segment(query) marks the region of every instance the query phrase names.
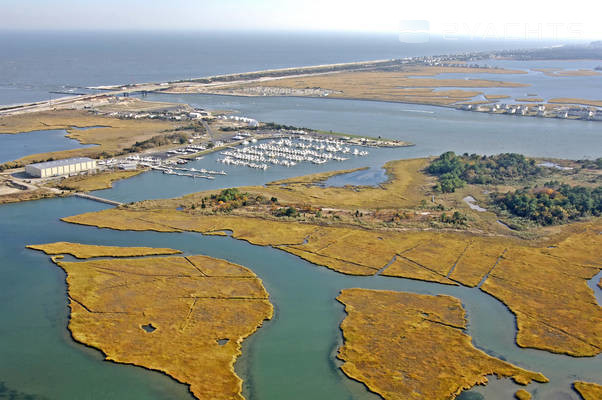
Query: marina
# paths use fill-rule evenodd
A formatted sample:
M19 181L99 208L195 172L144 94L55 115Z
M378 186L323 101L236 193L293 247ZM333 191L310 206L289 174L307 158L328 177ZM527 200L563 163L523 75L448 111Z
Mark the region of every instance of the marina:
M186 164L191 161L178 158L164 159L157 157L132 155L124 159L111 159L98 161L98 165L108 168L130 169L147 168L158 171L165 173L163 174L203 179L213 180L216 176L228 174L224 171L208 170L204 168L199 169L193 168L186 168L178 166ZM181 150L176 150L167 152L173 154L181 154ZM194 149L196 153L199 149Z
M199 178L211 180L215 179L215 177L207 174L226 175L226 173L222 171L208 171L204 169L197 171L202 173L200 174L196 174L197 170L193 168L191 169L182 168L178 168L172 167L173 168L161 167L154 167L151 169L159 170L168 175L172 175L190 177L195 179Z
M374 149L392 147L375 144L369 139L345 137L340 138L323 134L309 133L303 130L276 130L268 133L262 132L259 138L248 132L239 132L226 143L219 141L214 143L212 148L202 145L190 144L186 146L165 151L140 155L135 154L123 157L98 160L98 166L102 169L111 169L132 170L143 168L161 172L168 175L212 180L219 176L228 175L224 170L214 170L205 168L185 167L189 163L203 160L204 156L199 154L213 153L219 155L214 161L229 166L243 166L253 169L265 171L269 168L278 166L288 168L300 165L323 165L332 161L345 162L352 158L365 157L370 154L362 147L370 147Z
M324 165L332 161L345 162L352 158L369 156L369 152L349 143L349 140L339 139L331 137L318 137L310 135L303 131L296 131L296 135L284 136L277 134L272 136L281 136L276 140L258 140L250 135L243 133L233 137L240 145L227 145L225 150L219 151L219 157L216 162L230 166L241 166L264 171L272 167L277 166L290 168L302 164ZM204 168L184 167L189 163L203 160L204 156L194 156L206 150L206 146L190 145L185 147L149 155L131 155L124 158L114 158L98 161L99 167L105 169L110 168L115 169L130 170L145 168L161 172L167 175L213 180L217 177L228 175L224 170L213 170Z
M272 165L277 166L291 167L301 163L310 163L321 165L333 161L343 162L349 160L349 156L367 156L369 152L353 147L349 147L344 141L333 139L321 139L312 137L301 136L284 138L277 141L273 140L248 147L248 142L241 147L223 151L219 154L225 157L216 160L226 165L245 166L251 168L266 170Z

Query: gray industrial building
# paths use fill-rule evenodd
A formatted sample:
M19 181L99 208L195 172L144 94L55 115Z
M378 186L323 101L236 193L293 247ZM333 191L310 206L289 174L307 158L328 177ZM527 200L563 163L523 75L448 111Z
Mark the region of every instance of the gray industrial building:
M76 174L81 172L93 170L97 168L96 161L92 159L83 157L84 158L73 158L26 165L25 170L28 175L35 177L44 178L58 176Z

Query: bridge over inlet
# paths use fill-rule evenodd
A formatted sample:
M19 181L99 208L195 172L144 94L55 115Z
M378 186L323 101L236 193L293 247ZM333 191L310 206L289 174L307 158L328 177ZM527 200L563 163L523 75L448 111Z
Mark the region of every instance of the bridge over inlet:
M124 204L116 201L103 198L97 196L91 195L87 193L78 192L73 194L73 196L74 196L90 200L115 206L120 206Z

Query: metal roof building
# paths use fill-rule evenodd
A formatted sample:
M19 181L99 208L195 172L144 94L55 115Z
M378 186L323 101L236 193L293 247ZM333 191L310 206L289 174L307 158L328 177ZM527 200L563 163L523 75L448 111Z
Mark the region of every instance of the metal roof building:
M73 158L26 165L25 170L30 176L43 178L57 176L74 174L80 172L92 170L97 168L96 162L97 161L89 158L84 157L80 158Z

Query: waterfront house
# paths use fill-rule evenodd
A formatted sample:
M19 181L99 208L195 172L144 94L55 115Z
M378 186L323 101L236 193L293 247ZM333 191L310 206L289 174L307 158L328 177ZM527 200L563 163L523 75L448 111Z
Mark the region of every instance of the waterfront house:
M590 111L590 115L589 119L597 121L602 121L602 110L596 110L594 111Z
M577 118L587 118L589 117L589 113L587 110L579 108L570 108L568 112L568 117Z

